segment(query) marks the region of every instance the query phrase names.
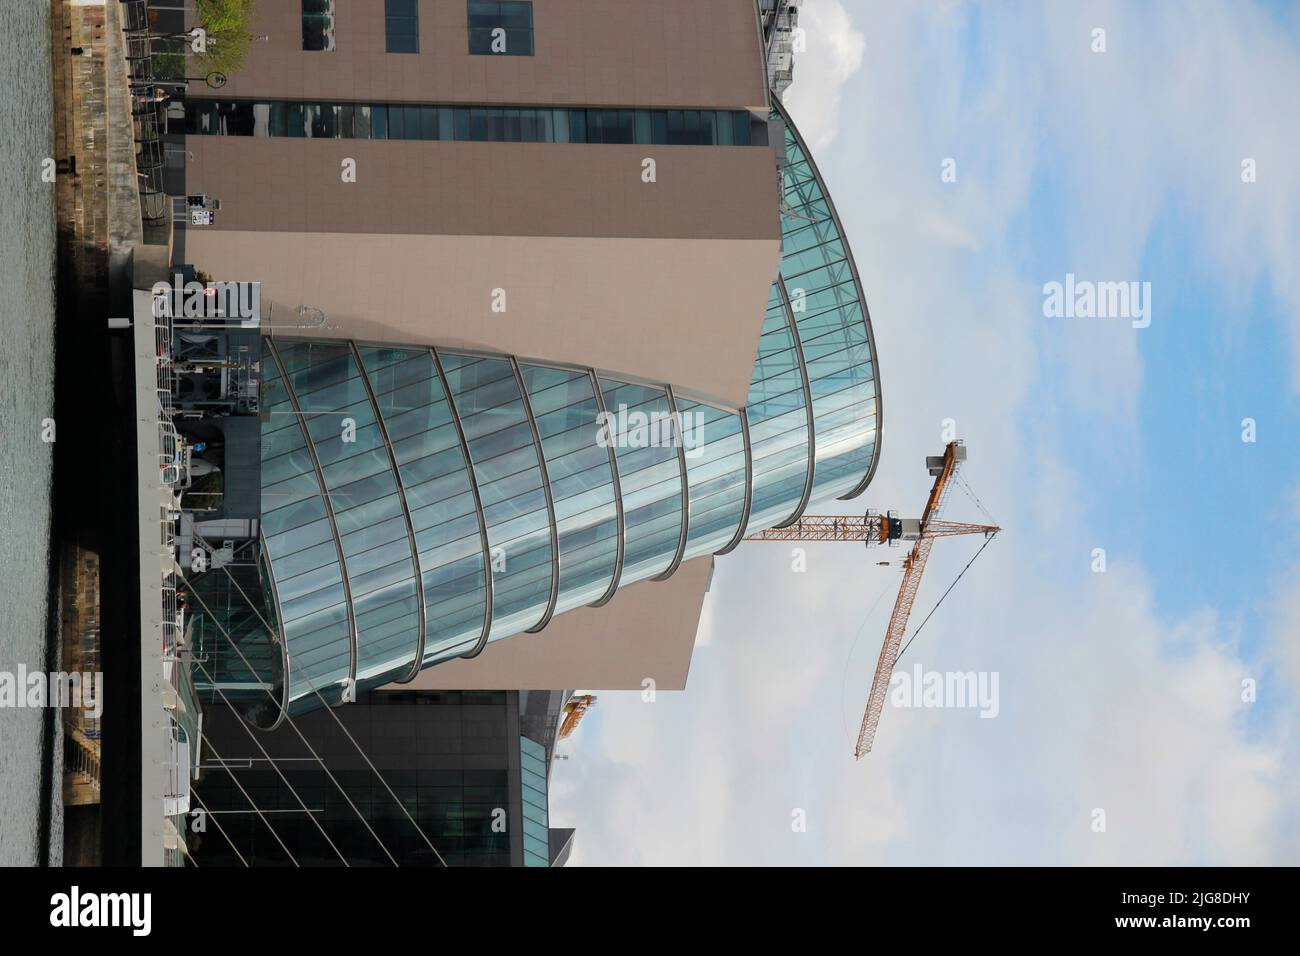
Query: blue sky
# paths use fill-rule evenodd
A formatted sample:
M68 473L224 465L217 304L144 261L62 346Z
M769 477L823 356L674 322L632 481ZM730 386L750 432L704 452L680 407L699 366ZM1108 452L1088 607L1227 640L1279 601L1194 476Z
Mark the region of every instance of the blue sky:
M808 0L802 20L808 36L786 103L818 160L851 241L876 328L884 393L883 454L876 480L858 502L821 504L811 511L918 510L928 483L921 460L941 448L941 422L951 416L970 450L968 481L1006 529L939 611L903 665L999 673L1001 709L992 721L968 711L886 709L875 751L858 764L849 757L897 578L862 550L829 544L808 549L808 572L795 573L782 546L747 545L718 562L686 691L643 703L639 695L604 693L555 773L553 822L579 827L576 863L1300 863L1295 823L1300 636L1300 140L1292 101L1300 83L1300 21L1286 5L1136 3L967 6ZM1151 282L1151 327L1135 330L1126 319L1045 318L1042 286L1069 273L1086 280ZM958 540L937 546L916 608L924 615L978 545ZM956 159L957 182L940 181L944 159ZM1255 160L1257 181L1241 182L1242 159ZM1106 549L1106 573L1092 572L1093 549ZM1241 441L1245 417L1256 419L1257 441ZM1240 699L1244 679L1257 681L1257 701ZM1092 51L1094 28L1106 30L1106 52ZM958 496L953 517L978 517ZM790 827L796 810L809 821L803 833Z

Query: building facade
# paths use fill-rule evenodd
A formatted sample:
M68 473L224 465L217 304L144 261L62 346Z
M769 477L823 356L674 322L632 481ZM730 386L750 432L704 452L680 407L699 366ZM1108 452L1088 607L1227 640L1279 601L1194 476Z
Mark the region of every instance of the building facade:
M574 2L349 4L345 14L315 0L302 3L302 32L289 31L298 3L267 4L272 40L220 94L186 102L187 190L221 200L214 221L185 231L184 256L207 274L260 281L263 335L255 362L257 406L213 414L257 417L257 444L225 442L215 470L247 483L254 469L259 493L191 516L189 541L221 558L191 575L196 643L212 652L208 692L245 708L261 726L398 681L421 689L682 686L713 556L731 551L747 533L793 522L814 502L860 494L873 474L879 449L880 395L870 321L849 247L822 178L783 105L767 91L765 38L754 2L585 5Z
M204 810L189 819L188 848L197 865L264 866L335 866L562 866L572 848L573 830L549 827L549 776L566 692L446 691L382 691L367 695L335 715L321 711L295 720L297 731L287 726L253 740L239 718L223 707L211 711L195 804Z

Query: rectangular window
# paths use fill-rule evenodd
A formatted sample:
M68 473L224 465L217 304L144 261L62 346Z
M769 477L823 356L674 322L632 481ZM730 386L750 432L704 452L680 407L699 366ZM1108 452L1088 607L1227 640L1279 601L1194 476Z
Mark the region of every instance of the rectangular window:
M427 104L308 103L291 101L215 100L194 99L187 102L184 127L189 134L321 138L511 142L766 146L766 127L761 120L744 111L573 108L541 109L511 106L438 106Z
M329 51L335 48L334 0L302 0L303 51Z
M418 15L417 0L385 0L386 53L418 53Z
M394 106L389 108L388 113L388 134L387 138L397 140L406 139L405 122L405 109L401 106Z
M635 110L635 139L638 144L649 144L654 142L653 135L653 114L647 110Z
M531 0L468 0L467 13L468 17L469 49L470 54L493 55L533 56L534 52L533 33L533 5Z
M734 122L734 141L735 145L750 145L750 113L739 111L732 114Z

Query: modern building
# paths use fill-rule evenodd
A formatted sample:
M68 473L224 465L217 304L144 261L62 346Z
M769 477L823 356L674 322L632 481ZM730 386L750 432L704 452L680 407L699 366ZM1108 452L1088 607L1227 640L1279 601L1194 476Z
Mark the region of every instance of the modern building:
M566 691L378 691L333 714L321 711L295 719L295 726L253 736L241 720L226 708L213 708L204 731L206 742L195 804L203 807L202 824L189 820L188 851L198 865L371 866L562 866L571 852L574 830L548 827L548 783Z
M682 688L715 555L731 552L746 533L794 522L814 502L858 496L872 478L879 448L880 396L870 319L847 241L812 156L768 82L770 28L754 0L665 0L654 5L406 0L260 3L262 43L224 89L185 102L186 190L205 211L177 243L185 259L206 275L260 283L260 336L227 319L176 322L173 346L195 356L178 426L207 470L206 498L188 497L180 555L197 555L189 576L194 644L208 662L195 683L270 728L290 716L394 683L417 689Z

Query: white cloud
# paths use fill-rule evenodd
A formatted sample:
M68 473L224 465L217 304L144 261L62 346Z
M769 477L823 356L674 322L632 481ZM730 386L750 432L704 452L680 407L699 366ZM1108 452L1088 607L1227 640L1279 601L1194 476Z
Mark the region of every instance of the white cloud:
M1295 863L1294 815L1278 798L1297 783L1294 696L1275 702L1275 720L1260 721L1240 698L1241 680L1273 662L1300 687L1300 573L1281 582L1265 650L1237 644L1235 629L1190 594L1177 612L1156 611L1142 568L1116 552L1100 576L1089 567L1103 517L1093 512L1083 443L1121 459L1134 444L1143 377L1142 331L1044 323L1038 274L1028 274L1015 228L1036 210L1035 176L1047 176L1066 199L1062 262L1083 278L1139 278L1150 228L1169 207L1194 212L1189 237L1206 261L1244 289L1264 278L1294 307L1300 246L1300 187L1281 173L1298 135L1279 99L1300 85L1300 58L1269 30L1263 15L1236 6L1202 7L1194 20L1178 8L1049 6L1015 22L986 7L972 49L961 27L971 8L884 4L846 25L841 4L812 1L803 8L810 41L787 100L827 179L852 243L875 323L884 393L883 459L865 498L812 510L916 509L928 484L921 460L939 448L941 420L951 416L970 448L969 480L1006 529L932 620L906 659L933 669L998 671L1002 713L988 721L969 711L886 710L874 753L854 764L850 754L898 576L873 553L842 545L810 546L808 573L791 573L787 545L747 545L719 561L687 692L645 706L634 696L605 695L572 743L574 756L557 770L553 805L556 824L579 826L577 862L776 863ZM976 547L959 540L938 545L916 611L923 616ZM1237 153L1261 156L1261 183L1240 184ZM1092 60L1086 42L1094 20L1107 26L1109 52ZM870 50L820 41L861 36L870 23ZM1093 431L1064 433L1059 421L1086 415ZM957 158L958 183L940 182L943 158ZM807 811L808 833L791 832L792 809ZM1106 810L1107 832L1093 833L1091 812ZM969 504L954 498L954 515L976 517ZM1046 386L1058 405L1030 402Z
M855 26L843 5L837 0L815 0L801 8L799 25L805 31L807 51L795 55L795 82L785 95L786 105L799 116L800 130L814 152L828 147L838 134L842 89L861 66L866 46L865 36Z

